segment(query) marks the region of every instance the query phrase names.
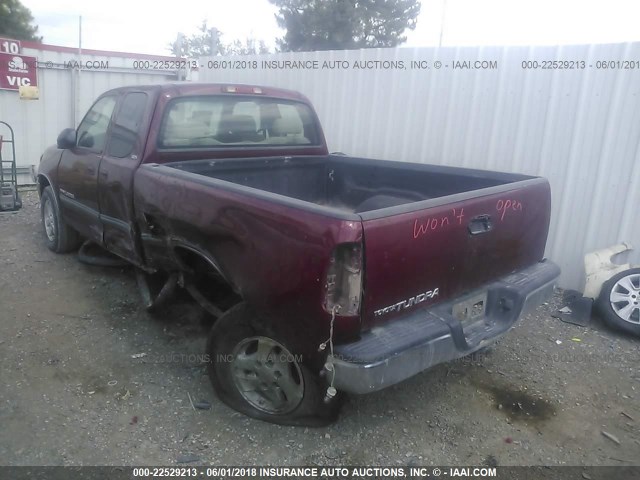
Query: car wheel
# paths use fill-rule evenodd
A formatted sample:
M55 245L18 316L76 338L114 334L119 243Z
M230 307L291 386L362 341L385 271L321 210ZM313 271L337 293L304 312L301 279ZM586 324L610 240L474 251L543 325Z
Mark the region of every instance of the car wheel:
M629 333L640 336L640 268L634 268L619 273L604 283L598 299L598 304L599 310L605 320L609 325Z
M214 388L220 399L232 408L248 416L272 423L286 425L319 426L327 425L337 418L341 398L335 397L328 403L324 401L326 386L320 376L312 372L301 355L296 354L294 348L290 346L258 315L244 302L227 311L214 325L207 344L207 353L209 357L209 375Z
M45 240L48 248L57 253L64 253L72 251L78 248L80 243L80 237L77 232L67 225L62 218L52 189L49 185L43 189L40 201L42 222L45 236Z

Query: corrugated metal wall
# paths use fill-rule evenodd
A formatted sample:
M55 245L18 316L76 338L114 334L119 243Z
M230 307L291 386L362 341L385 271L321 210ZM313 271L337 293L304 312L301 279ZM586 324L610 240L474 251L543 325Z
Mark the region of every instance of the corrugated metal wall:
M17 91L0 90L0 120L7 122L13 127L16 139L16 158L18 166L25 167L38 164L40 156L46 147L55 143L57 137L62 129L76 126L95 99L102 93L108 89L126 85L137 84L163 83L171 79L175 79L175 75L159 72L146 72L132 68L133 56L93 55L83 55L54 51L43 51L24 48L22 54L36 57L42 66L38 71L38 83L41 99L32 101L20 100ZM108 69L83 69L79 75L77 70L65 68L63 64L81 60L85 64L89 61L97 61L108 62ZM31 183L30 175L22 175L19 179L19 183ZM3 158L10 158L6 144L2 152ZM0 124L0 135L7 135L7 131Z
M241 64L216 69L202 68L198 80L269 85L299 90L309 97L318 111L331 150L355 155L397 160L510 171L545 176L550 180L553 197L553 211L547 255L563 267L561 286L582 289L584 280L583 253L624 241L640 244L640 64L640 43L554 47L424 48L297 53L234 58L241 61L257 60L257 68ZM522 62L527 60L539 62L557 60L584 62L585 69L523 69ZM262 60L317 60L319 69L262 68ZM404 61L405 69L354 69L355 61ZM478 60L497 61L496 69L453 69L454 60L474 62ZM347 61L347 68L320 68L325 61ZM429 62L427 70L411 69L411 60ZM636 63L607 65L614 68L603 68L602 61L624 61ZM630 258L638 263L640 256L636 250ZM435 69L435 61L442 62L441 68Z
M551 47L425 48L322 52L229 58L225 60L256 61L258 68L227 63L226 68L208 68L208 62L222 58L202 59L199 80L270 85L300 90L312 100L322 121L331 151L396 160L502 170L545 176L550 180L553 194L553 214L547 254L563 266L562 286L581 289L583 282L583 253L622 241L640 244L640 94L640 43L612 45ZM130 57L83 55L83 60L109 60L109 71L82 71L78 88L76 72L66 69L41 69L39 73L40 101L20 101L16 92L0 91L0 119L10 122L15 128L19 166L36 165L43 149L54 142L61 129L76 124L95 98L106 89L129 84L158 83L173 79L169 76L132 70ZM548 60L585 61L585 69L522 69L523 60L542 62ZM318 60L318 69L262 68L263 60ZM79 57L65 53L24 49L24 54L37 56L39 61L59 64ZM453 69L453 62L496 61L496 69ZM405 68L377 68L373 61L403 61ZM636 61L615 66L636 68L601 68L601 61ZM427 62L428 69L411 68L411 61ZM630 260L640 262L640 254L635 251ZM359 69L354 68L355 62L370 62ZM334 62L326 68L322 68L323 61Z

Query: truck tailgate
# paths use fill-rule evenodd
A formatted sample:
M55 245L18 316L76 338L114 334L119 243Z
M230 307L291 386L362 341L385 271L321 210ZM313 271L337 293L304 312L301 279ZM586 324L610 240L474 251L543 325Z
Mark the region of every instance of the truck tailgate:
M430 306L479 288L497 278L535 264L543 258L550 217L550 190L548 182L540 177L512 183L362 214L365 251L365 270L362 318L364 330L381 324L421 307Z

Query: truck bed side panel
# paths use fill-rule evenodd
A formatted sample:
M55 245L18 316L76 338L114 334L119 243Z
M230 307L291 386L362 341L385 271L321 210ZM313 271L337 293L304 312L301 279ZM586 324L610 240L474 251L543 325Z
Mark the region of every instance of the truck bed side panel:
M163 166L143 165L135 175L135 207L137 220L140 226L146 259L149 265L170 269L175 260L174 253L176 248L188 248L206 256L215 264L231 286L246 300L277 317L273 321L299 324L299 328L287 329L297 332L302 338L293 340L300 344L311 338L324 338L328 333L329 316L323 309L324 284L331 254L336 243L360 241L362 237L361 223L356 215L353 221L337 219L286 204L293 202L302 202ZM338 328L359 331L359 318L344 319ZM309 347L317 349L317 344Z

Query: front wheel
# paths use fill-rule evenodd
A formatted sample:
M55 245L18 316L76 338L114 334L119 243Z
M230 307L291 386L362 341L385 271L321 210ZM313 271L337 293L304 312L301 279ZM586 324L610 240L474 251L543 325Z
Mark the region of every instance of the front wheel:
M640 268L634 268L620 272L604 283L598 299L598 306L601 313L607 323L614 327L632 334L640 336Z
M45 240L48 248L57 253L64 253L72 251L78 248L80 243L80 237L77 232L67 225L64 221L56 202L52 188L48 186L43 189L40 202L42 223L45 235Z
M243 302L229 310L214 324L207 346L207 353L209 357L209 376L219 398L232 408L251 417L273 423L287 425L324 426L335 420L339 409L339 399L333 399L328 403L324 401L326 387L321 378L310 370L302 356L298 354L261 318Z

